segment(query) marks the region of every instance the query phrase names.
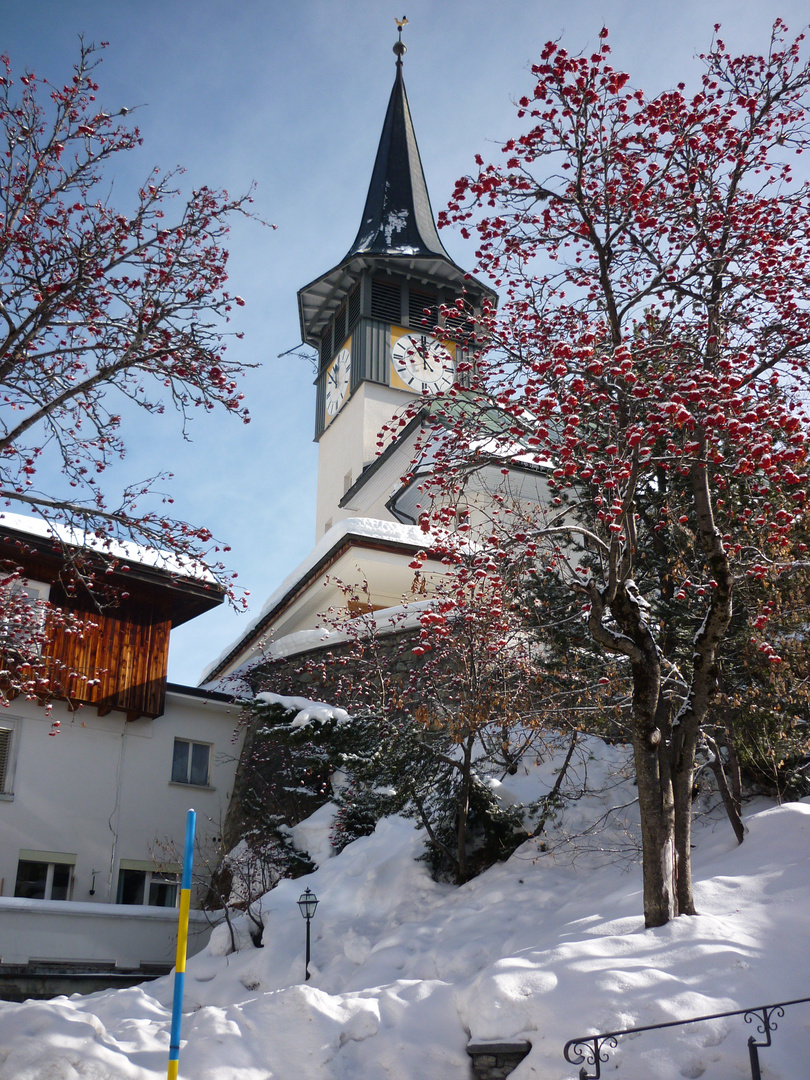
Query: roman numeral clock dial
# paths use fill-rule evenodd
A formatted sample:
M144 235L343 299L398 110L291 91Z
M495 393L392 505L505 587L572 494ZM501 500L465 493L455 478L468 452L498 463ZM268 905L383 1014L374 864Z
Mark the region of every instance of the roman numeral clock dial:
M351 355L348 348L342 348L332 362L327 372L325 388L325 407L327 418L330 419L338 413L347 395L350 383L351 365Z
M426 391L441 392L448 390L455 382L455 360L448 348L436 338L427 334L405 333L398 337L392 347L392 369L407 388L420 392Z

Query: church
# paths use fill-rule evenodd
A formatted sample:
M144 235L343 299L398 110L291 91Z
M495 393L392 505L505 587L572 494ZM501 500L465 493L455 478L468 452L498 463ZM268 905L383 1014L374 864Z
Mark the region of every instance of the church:
M316 351L315 438L318 443L316 543L308 558L274 591L250 626L205 672L203 684L216 684L256 661L292 656L318 647L324 636L323 612L346 605L345 588L362 592L363 610L384 611L413 598L413 556L425 546L425 536L418 524L418 476L430 467L429 452L415 465L420 433L428 419L434 396L464 384L474 361L474 329L484 307L498 303L494 291L457 265L447 253L437 232L405 88L400 26L394 83L389 99L362 217L354 240L341 261L297 292L302 340ZM421 581L443 572L440 562L428 559Z

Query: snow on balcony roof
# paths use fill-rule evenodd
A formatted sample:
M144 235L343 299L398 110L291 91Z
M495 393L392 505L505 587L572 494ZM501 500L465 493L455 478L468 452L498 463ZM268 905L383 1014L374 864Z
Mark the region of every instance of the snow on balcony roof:
M170 551L110 538L99 538L76 527L35 517L0 511L0 531L5 529L31 537L53 540L69 547L96 551L130 563L159 570L167 574L208 584L216 584L216 578L204 564L191 558L185 559Z

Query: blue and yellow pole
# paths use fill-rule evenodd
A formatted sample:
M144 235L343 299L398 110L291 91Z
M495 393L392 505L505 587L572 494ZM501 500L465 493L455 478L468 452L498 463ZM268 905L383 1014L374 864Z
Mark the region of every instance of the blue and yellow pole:
M182 1006L187 948L191 882L196 818L196 812L190 808L187 817L183 869L182 873L174 986L169 1058L167 1080L177 1080L178 1075Z

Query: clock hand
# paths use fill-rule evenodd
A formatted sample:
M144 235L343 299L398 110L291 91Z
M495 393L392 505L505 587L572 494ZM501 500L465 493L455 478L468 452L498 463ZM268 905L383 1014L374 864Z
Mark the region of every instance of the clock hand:
M417 349L418 354L422 360L423 368L426 372L432 372L434 369L432 365L429 361L429 345L426 337L423 335L420 339L420 345Z

